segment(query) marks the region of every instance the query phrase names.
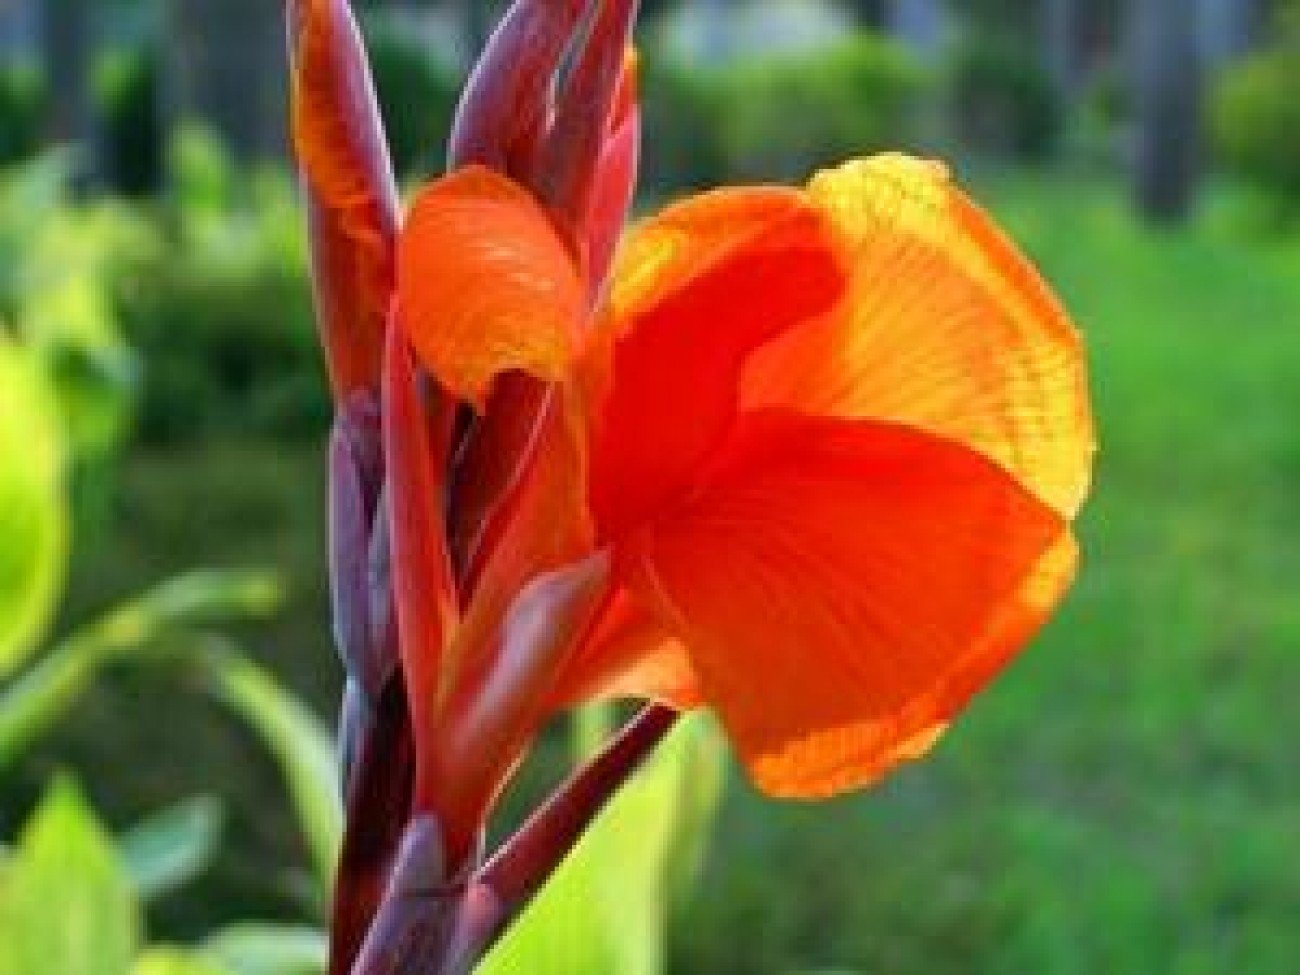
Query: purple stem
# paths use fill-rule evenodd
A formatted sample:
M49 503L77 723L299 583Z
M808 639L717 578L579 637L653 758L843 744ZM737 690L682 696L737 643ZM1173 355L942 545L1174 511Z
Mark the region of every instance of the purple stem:
M459 921L446 961L437 975L469 975L476 964L541 889L604 807L674 726L679 714L663 705L651 705L642 710L600 754L572 775L475 876L465 895Z

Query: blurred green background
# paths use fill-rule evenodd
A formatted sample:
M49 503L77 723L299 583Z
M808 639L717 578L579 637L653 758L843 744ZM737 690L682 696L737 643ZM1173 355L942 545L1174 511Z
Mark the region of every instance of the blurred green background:
M734 770L691 891L673 896L664 946L633 964L614 951L591 972L691 975L1121 973L1290 975L1300 970L1300 591L1300 4L1275 0L646 0L642 31L646 207L690 189L735 181L792 180L849 155L900 147L945 156L1057 284L1088 338L1102 441L1097 493L1084 518L1085 572L1064 613L926 762L871 793L808 809L760 800ZM324 581L323 452L329 409L315 338L297 193L285 161L282 14L271 0L0 0L0 839L0 933L78 895L106 927L110 960L54 975L120 975L135 943L207 945L199 968L156 948L136 964L147 975L312 972L333 813L318 802L340 676L329 641ZM498 9L477 0L391 0L360 5L396 160L410 184L436 171L461 77ZM510 807L521 809L567 762L558 730ZM668 900L667 886L627 893L616 865L602 897ZM5 959L2 975L49 972L49 957ZM58 881L80 871L92 878L65 897Z

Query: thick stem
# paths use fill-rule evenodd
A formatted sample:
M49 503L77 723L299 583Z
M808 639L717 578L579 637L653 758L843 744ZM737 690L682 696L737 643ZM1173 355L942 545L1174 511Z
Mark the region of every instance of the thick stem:
M646 708L597 756L579 770L542 806L476 875L464 897L460 918L445 962L438 975L467 975L544 885L605 806L673 727L679 715L665 706L651 705Z

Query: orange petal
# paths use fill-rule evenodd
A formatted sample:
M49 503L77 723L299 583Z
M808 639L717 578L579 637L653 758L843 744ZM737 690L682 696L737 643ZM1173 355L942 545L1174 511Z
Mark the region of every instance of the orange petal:
M842 293L845 275L826 221L796 190L740 189L707 194L675 206L636 231L620 253L613 278L608 318L584 358L583 378L594 425L591 492L594 515L605 536L618 534L688 483L728 431L735 417L740 373L748 356L764 342L829 310Z
M417 199L399 246L398 293L404 321L422 363L453 394L482 406L495 378L505 371L520 370L551 382L567 373L576 334L585 314L584 290L571 256L543 210L528 192L504 177L480 167L469 167L429 185Z
M1042 623L1070 580L1074 549L1064 520L988 459L950 442L896 424L806 417L777 411L747 416L715 473L689 500L659 516L624 553L639 595L653 602L687 643L706 698L717 709L759 786L775 796L822 797L873 782L896 764L923 752L967 701L1011 658Z
M854 245L854 275L849 294L829 322L785 336L753 358L745 383L745 407L785 406L807 414L886 419L909 424L970 445L1009 470L1058 511L1070 516L1078 511L1089 481L1094 442L1082 344L1068 317L1036 271L995 226L949 179L943 166L898 156L885 156L852 163L814 178L808 194Z
M394 282L394 247L400 219L399 201L377 103L360 35L347 0L298 0L290 6L293 65L292 123L294 144L306 186L318 304L332 383L340 399L360 388L379 388L384 329Z
M551 710L561 710L595 700L611 700L625 698L654 699L680 710L688 710L699 706L702 698L686 646L632 593L624 588L614 596L597 624L561 674Z

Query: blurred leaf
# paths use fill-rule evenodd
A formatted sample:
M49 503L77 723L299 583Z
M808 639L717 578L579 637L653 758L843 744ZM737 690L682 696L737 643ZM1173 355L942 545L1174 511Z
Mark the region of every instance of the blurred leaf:
M266 614L279 603L279 588L275 575L254 570L204 571L191 572L160 585L71 636L0 695L0 769L15 760L31 742L50 727L79 699L101 667L110 661L136 658L150 651L166 632L181 626Z
M221 801L211 797L196 797L179 803L149 817L119 838L119 850L141 899L150 900L180 888L200 874L213 859L222 830L224 815Z
M222 967L212 960L195 952L171 948L154 948L147 951L139 957L131 971L131 975L233 975L230 971Z
M46 629L62 589L67 560L69 525L62 480L64 452L56 402L33 357L0 336L0 678L9 673L31 653Z
M716 734L707 722L694 717L684 722L645 768L613 800L524 915L478 970L480 975L654 975L664 970L663 942L672 893L680 891L681 874L697 857L720 793L722 753ZM579 724L579 737L588 735L596 722L586 721Z
M321 975L326 969L328 944L325 934L313 928L264 924L241 924L228 928L208 939L204 946L205 955L234 975Z
M75 785L68 779L56 781L23 831L19 849L11 864L0 926L0 969L10 975L128 975L136 950L140 928L139 910L129 877L112 844Z
M305 705L278 684L272 676L242 656L232 653L216 653L208 657L218 696L244 720L260 738L281 769L311 854L321 895L330 889L342 830L342 811L339 795L337 759L333 735Z

